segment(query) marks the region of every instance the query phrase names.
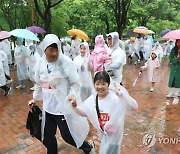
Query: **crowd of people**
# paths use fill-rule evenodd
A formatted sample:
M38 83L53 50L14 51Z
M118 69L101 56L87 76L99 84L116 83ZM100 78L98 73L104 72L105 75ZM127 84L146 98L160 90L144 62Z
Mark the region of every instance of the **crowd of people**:
M88 42L80 40L76 35L72 36L71 44L65 40L61 42L59 38L53 34L47 34L40 43L22 38L16 38L16 46L14 50L14 66L17 70L18 84L15 89L25 88L24 80L31 80L34 86L29 89L33 91L33 97L28 104L31 109L37 101L43 101L42 128L42 142L47 149L47 154L53 154L57 153L57 141L55 135L58 126L62 137L65 142L84 151L86 153L95 153L94 148L94 141L85 141L89 130L88 119L95 129L97 129L101 143L99 151L100 154L116 154L120 153L120 147L123 135L125 114L128 111L137 109L139 104L130 96L128 92L123 86L122 80L123 76L123 68L127 60L131 61L135 58L135 65L139 64L143 61L145 64L141 68L142 71L148 69L148 77L151 84L150 92L154 92L155 83L157 79L158 71L163 56L169 56L170 64L170 71L169 86L171 90L167 97L174 97L173 104L177 104L179 101L178 97L180 93L180 40L173 41L171 40L162 47L159 42L153 43L148 35L143 35L138 34L136 38L130 38L129 49L127 54L125 50L125 43L119 39L119 35L116 31L106 35L107 39L106 42L102 34L95 37L95 45L93 50L90 50ZM0 88L4 90L4 95L7 96L11 88L8 83L12 82L9 71L9 67L12 63L11 49L8 40L2 40L0 43Z

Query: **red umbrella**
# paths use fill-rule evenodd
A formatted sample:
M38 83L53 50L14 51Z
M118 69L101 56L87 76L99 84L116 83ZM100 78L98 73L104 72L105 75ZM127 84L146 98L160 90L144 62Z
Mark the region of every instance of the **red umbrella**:
M38 26L32 26L25 28L34 33L46 33L46 31L42 28Z
M178 30L173 30L164 35L162 38L171 39L175 39L173 40L180 39L180 29Z
M6 31L0 31L0 40L2 40L10 37L11 35Z

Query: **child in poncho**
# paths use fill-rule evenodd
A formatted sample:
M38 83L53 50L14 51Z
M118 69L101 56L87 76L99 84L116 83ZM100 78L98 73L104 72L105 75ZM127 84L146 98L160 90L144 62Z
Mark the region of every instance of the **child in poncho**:
M151 81L151 85L150 92L153 92L154 90L155 83L157 80L158 73L158 69L160 65L159 61L157 57L158 55L156 51L152 51L151 56L148 60L143 67L141 67L142 70L147 69L148 71L148 78L150 83Z
M95 39L95 46L94 50L93 50L91 55L91 59L90 59L94 69L94 72L101 71L105 70L104 69L104 63L108 63L106 62L110 63L111 61L110 55L108 55L107 50L105 46L105 42L103 36L104 35L97 35Z
M121 86L117 83L113 81L112 81L110 85L110 78L107 72L103 71L104 72L97 72L94 78L94 86L97 93L94 95L92 95L81 104L77 106L76 99L70 98L69 98L76 113L82 116L88 117L89 120L96 129L97 129L101 143L100 142L100 147L99 154L120 154L120 146L122 141L123 135L124 126L124 122L126 111L131 110L137 109L138 106L136 102L128 93L126 89Z

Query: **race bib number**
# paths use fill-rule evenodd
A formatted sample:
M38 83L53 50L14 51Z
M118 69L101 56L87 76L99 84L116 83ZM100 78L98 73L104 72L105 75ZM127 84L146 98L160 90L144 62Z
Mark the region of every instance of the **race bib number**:
M108 113L100 113L100 116L101 120L104 124L108 121L109 121L110 118Z

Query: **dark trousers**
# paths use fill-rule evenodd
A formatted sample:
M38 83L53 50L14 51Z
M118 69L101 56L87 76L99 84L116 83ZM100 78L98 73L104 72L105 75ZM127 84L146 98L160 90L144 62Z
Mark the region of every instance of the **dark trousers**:
M7 80L11 80L10 76L9 76L5 74L5 76Z
M76 147L76 144L70 132L64 116L62 115L53 115L46 112L46 120L44 132L44 139L43 144L46 146L47 150L47 154L57 154L58 152L57 145L57 141L55 136L57 128L57 125L59 129L62 137L65 142L75 147ZM88 142L84 141L82 145L79 149L81 149L86 153L88 154L91 150L91 146Z
M9 88L5 85L3 86L0 87L0 88L4 90L5 91Z

